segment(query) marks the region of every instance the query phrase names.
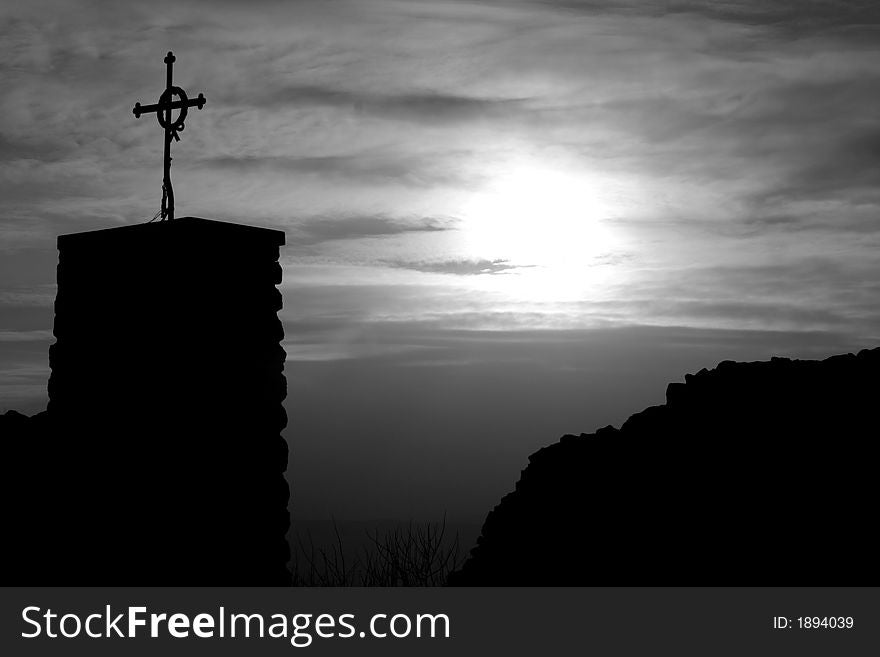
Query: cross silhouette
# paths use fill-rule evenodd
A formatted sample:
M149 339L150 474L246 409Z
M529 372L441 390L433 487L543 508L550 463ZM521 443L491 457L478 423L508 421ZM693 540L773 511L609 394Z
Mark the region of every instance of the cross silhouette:
M171 138L179 142L179 132L184 130L184 122L189 108L194 106L201 110L207 101L201 92L196 99L189 100L183 89L172 84L173 63L177 60L170 50L164 60L167 69L166 82L166 88L156 104L142 106L139 102L135 104L133 111L136 118L140 118L140 114L155 112L159 125L165 129L163 192L161 207L161 219L174 220L174 195L170 177L171 158L170 153ZM174 109L180 109L178 117L173 122L171 114ZM171 100L175 95L179 100Z

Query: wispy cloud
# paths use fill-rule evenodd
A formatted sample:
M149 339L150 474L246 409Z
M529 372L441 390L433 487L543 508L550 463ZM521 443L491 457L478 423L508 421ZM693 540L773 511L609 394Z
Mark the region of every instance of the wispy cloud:
M241 102L251 102L260 107L268 106L272 107L325 106L345 109L357 113L363 113L391 121L401 120L432 124L436 123L443 124L470 121L488 122L509 115L523 105L523 99L495 98L459 95L430 90L391 94L374 91L370 92L316 85L298 85L268 90L265 97L253 99L244 96Z
M491 275L503 274L529 266L519 265L514 265L505 260L476 260L459 259L455 260L433 261L386 261L389 266L428 273L450 274L460 276Z
M339 218L325 217L313 218L296 226L297 235L292 240L293 244L308 245L332 241L391 236L409 233L429 233L445 231L450 229L448 220L425 218L409 220L378 215L368 215L364 216L352 216Z
M451 154L424 156L395 152L363 152L338 155L293 156L273 155L226 155L201 159L201 166L224 173L229 172L259 176L292 174L316 179L331 180L350 183L380 185L394 183L417 187L428 187L436 185L467 185L470 179L447 165Z
M52 339L52 330L46 330L14 331L0 329L0 342L18 342L43 341Z

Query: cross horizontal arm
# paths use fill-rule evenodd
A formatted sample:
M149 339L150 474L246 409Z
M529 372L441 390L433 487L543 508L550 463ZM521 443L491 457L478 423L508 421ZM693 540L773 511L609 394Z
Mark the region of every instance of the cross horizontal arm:
M170 109L179 109L183 107L192 107L197 106L200 110L206 103L206 99L200 94L197 98L188 100L185 102L180 100L169 103L154 104L142 106L138 102L132 110L137 119L142 114L163 111Z

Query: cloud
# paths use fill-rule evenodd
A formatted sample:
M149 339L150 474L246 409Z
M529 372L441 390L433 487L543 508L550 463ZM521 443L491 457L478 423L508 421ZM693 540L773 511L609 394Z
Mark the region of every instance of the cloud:
M451 94L435 90L414 91L409 93L388 93L359 91L337 87L317 85L294 85L269 92L266 97L254 99L253 103L258 106L323 106L340 108L389 120L399 120L433 124L444 124L471 121L489 121L515 113L522 105L525 99L490 98Z
M654 323L733 329L766 329L821 332L826 331L849 335L869 346L874 340L875 328L880 322L880 312L875 301L880 289L880 265L868 257L843 263L827 255L823 257L777 257L778 262L697 267L681 270L654 271L640 280L630 283L613 298L592 309L636 322L641 317L651 317Z
M808 2L793 3L788 0L727 0L723 2L714 2L703 0L676 0L669 2L658 3L635 0L531 0L537 5L595 15L608 14L641 15L657 17L696 16L719 22L770 28L784 35L799 37L817 33L832 34L845 28L855 28L856 35L860 33L867 35L873 28L880 27L880 10L875 3L858 0L815 0Z
M451 230L448 221L430 218L423 218L415 220L407 220L377 215L366 215L338 218L314 218L295 227L299 234L291 240L291 244L310 245L332 241L365 238L383 237L411 233L430 233Z
M17 137L16 135L0 134L0 161L27 160L50 162L70 154L75 148L75 144L61 138L53 137L47 140L35 136Z
M779 188L768 190L763 198L770 200L785 199L826 199L841 198L857 203L867 201L880 204L880 123L876 122L870 129L853 129L837 135L827 130L822 138L812 137L812 144L801 149L803 156L799 166L793 166Z
M348 359L383 359L387 365L404 366L430 359L431 365L446 362L470 364L524 360L539 364L552 361L588 370L599 356L596 350L599 345L618 344L623 350L636 349L649 353L654 345L662 343L697 348L706 353L710 359L721 359L719 351L744 350L769 355L781 353L807 355L813 353L832 354L836 352L856 351L865 346L848 333L831 330L779 330L700 328L673 325L649 326L634 324L616 324L588 329L578 328L537 328L513 325L488 331L477 323L462 321L448 322L438 319L430 321L382 321L327 318L319 322L287 322L289 336L285 344L292 360L325 361ZM637 363L620 358L616 364L622 368L638 368Z
M804 208L798 212L793 210L746 216L741 223L745 230L744 235L765 235L774 232L793 234L810 232L823 233L830 236L852 234L870 234L880 232L880 223L877 219L880 203L861 203L854 206L843 200L819 205L815 208Z
M465 155L448 153L441 155L422 156L414 154L379 152L362 152L331 155L296 156L290 155L225 155L200 159L201 166L223 172L258 175L273 174L279 175L290 174L320 178L327 178L362 184L381 185L395 183L415 187L428 187L440 185L467 185L474 180L448 166L448 161Z
M17 342L44 341L53 339L52 330L9 331L0 329L0 342Z
M842 36L857 36L859 32L866 33L880 26L880 9L873 3L860 0L823 0L801 3L792 3L785 0L736 0L721 3L686 1L670 3L670 12L682 12L699 14L716 20L768 27L788 35L800 37L812 34L834 34L836 30ZM852 31L841 33L844 28L857 28Z
M520 265L512 265L508 261L500 259L492 260L476 260L458 259L456 260L432 261L384 261L388 265L394 267L429 273L450 274L459 276L494 275L508 273L526 266Z

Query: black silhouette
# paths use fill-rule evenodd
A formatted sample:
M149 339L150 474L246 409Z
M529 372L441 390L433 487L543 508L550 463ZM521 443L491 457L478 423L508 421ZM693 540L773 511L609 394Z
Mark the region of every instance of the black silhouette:
M665 405L651 407L629 418L619 430L608 426L592 434L570 435L532 455L515 488L489 513L476 547L464 567L449 579L455 585L870 585L879 583L876 530L878 492L876 476L879 452L876 423L876 382L880 376L880 348L814 361L779 359L750 363L725 362L668 386Z
M14 549L5 580L24 584L127 585L272 585L289 583L287 542L289 490L286 482L287 446L280 433L286 424L283 331L277 312L281 307L279 250L285 235L278 231L188 217L175 220L61 236L54 332L58 341L50 347L49 410L29 419L10 413L3 418L4 440L9 456L7 472L16 493L12 531L5 537Z
M132 111L137 119L141 114L155 112L160 126L164 129L164 156L163 193L160 212L161 219L174 220L174 194L170 176L171 158L170 153L171 139L180 141L179 132L184 130L184 123L189 107L197 107L200 111L207 101L201 92L195 100L189 100L183 89L172 84L173 70L173 63L177 60L170 50L164 60L166 64L166 88L156 104L144 106L137 102ZM181 110L176 120L172 121L171 113L175 109ZM177 96L179 100L172 102L172 96Z

